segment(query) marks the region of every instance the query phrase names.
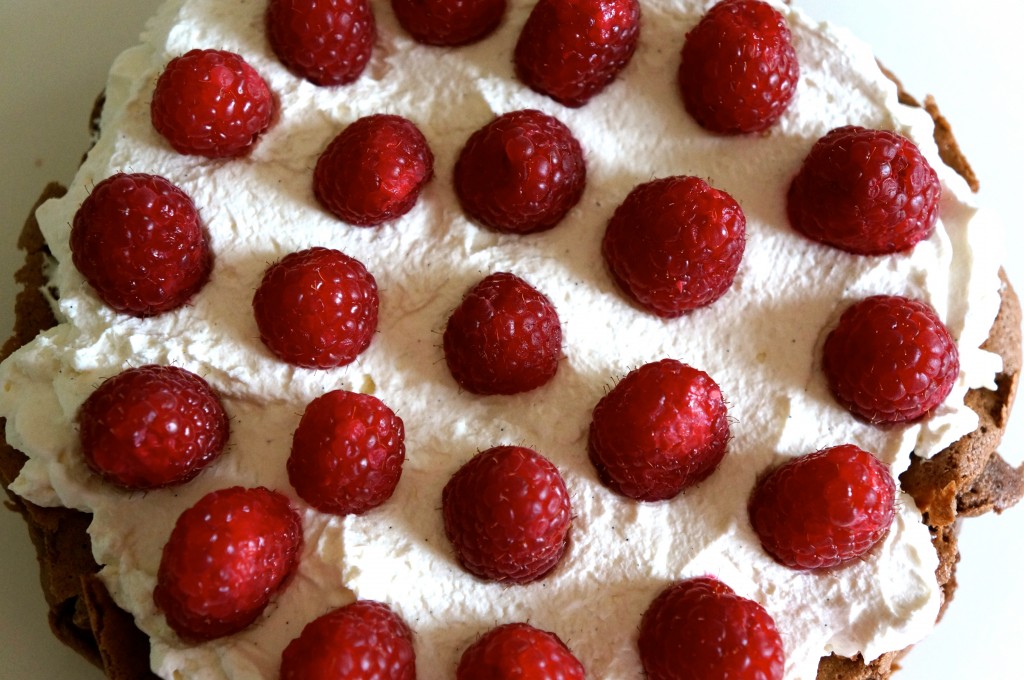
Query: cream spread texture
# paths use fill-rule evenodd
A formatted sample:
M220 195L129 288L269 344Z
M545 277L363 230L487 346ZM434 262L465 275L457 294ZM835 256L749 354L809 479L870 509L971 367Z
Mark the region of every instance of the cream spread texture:
M938 613L937 559L914 501L903 494L895 524L884 542L862 561L825 573L798 573L776 564L762 551L746 517L746 501L758 473L785 459L836 444L854 443L880 456L898 476L913 452L930 456L978 425L962 398L971 387L993 386L1000 359L979 349L998 309L998 225L976 206L966 184L939 161L927 114L901 105L866 45L781 3L802 68L797 96L783 118L765 134L729 138L705 133L684 111L674 80L683 38L712 2L645 0L637 55L613 85L580 109L568 109L520 85L513 76L512 49L532 3L513 0L498 32L476 45L454 49L419 46L398 27L387 1L373 1L379 34L369 66L357 83L319 89L288 72L271 53L262 29L265 3L252 0L170 0L149 23L141 45L124 53L111 68L100 135L65 197L42 205L37 215L54 256L50 283L59 324L13 355L0 369L0 415L8 417L7 440L30 458L13 488L32 502L90 511L92 547L110 592L152 639L152 668L165 679L276 679L281 649L312 619L357 597L388 602L415 631L418 678L450 678L462 650L487 628L522 620L560 635L595 679L626 680L643 677L635 650L636 627L649 601L672 580L711 573L769 610L783 635L789 680L814 678L819 657L832 653L870 658L915 643L929 631ZM304 517L305 547L297 574L257 623L237 635L195 646L178 641L151 600L161 549L178 515L214 488L264 485L290 495ZM211 280L188 306L153 318L135 319L106 309L72 265L67 239L75 210L97 181L120 171L161 174L186 191L198 206L216 258ZM830 129L847 123L889 129L913 138L939 173L944 192L936 232L907 255L855 257L805 239L788 226L784 205L787 186L813 143ZM633 306L614 285L599 253L604 227L616 206L637 183L679 173L698 176L735 197L747 216L747 249L733 288L715 304L675 320L659 319ZM733 435L723 464L708 480L671 501L642 505L606 490L586 458L586 436L593 405L630 369L667 356L709 372L727 396ZM194 481L176 488L134 494L110 487L89 472L81 457L74 420L78 407L100 382L126 368L150 363L175 364L205 377L222 397L232 422L226 453ZM499 444L529 445L558 465L570 490L574 514L569 552L550 576L532 585L509 587L476 580L458 566L443 533L439 498L448 477L477 451ZM878 429L857 421L831 399L819 366L821 342L844 308L856 299L878 293L907 295L933 304L960 344L962 373L948 402L924 424ZM450 183L455 158L469 135L496 115L521 108L539 108L566 123L583 146L589 179L581 202L555 230L529 236L497 235L467 220ZM287 253L313 246L334 247L366 264L381 290L380 327L369 349L349 366L326 371L295 368L278 361L260 342L249 303L266 267ZM363 516L342 518L317 513L293 493L284 466L304 404L332 388L372 392L405 420L407 461L392 500ZM496 270L516 273L551 298L564 326L564 356L551 383L522 395L479 397L460 390L445 368L440 340L448 315L471 285ZM214 161L176 154L149 124L149 103L156 78L168 60L196 47L237 51L264 77L278 101L278 116L248 157ZM436 175L410 213L377 229L340 223L313 199L312 170L319 153L349 122L373 113L401 114L420 126L436 157Z

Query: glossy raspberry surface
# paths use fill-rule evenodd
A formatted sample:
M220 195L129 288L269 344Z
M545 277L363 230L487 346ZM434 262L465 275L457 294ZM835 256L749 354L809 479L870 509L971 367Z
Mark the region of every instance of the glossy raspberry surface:
M456 46L469 44L482 40L496 30L504 17L508 0L391 0L391 5L397 19L404 30L420 43L441 46Z
M761 477L749 500L748 512L751 523L764 548L776 561L791 568L804 570L836 567L865 555L886 535L894 519L896 486L887 466L871 454L853 445L845 444L826 449L791 460Z
M141 173L119 173L105 179L97 184L75 214L70 237L73 263L103 302L118 312L140 317L152 316L176 309L187 303L207 282L214 261L206 234L193 201L186 193L163 177Z
M343 85L353 82L361 75L369 60L376 35L375 20L368 0L270 0L266 14L266 35L274 52L284 65L297 75L321 86Z
M211 158L234 157L246 154L264 131L270 126L275 107L273 96L263 78L238 54L221 50L197 49L171 60L157 81L151 104L151 119L154 127L178 153L199 155Z
M787 109L795 94L799 77L799 66L786 20L775 8L758 0L726 0L713 6L685 38L678 75L679 84L686 109L703 128L716 133L735 134L759 132L771 127Z
M729 290L741 263L746 241L746 220L743 210L730 195L695 177L676 176L653 180L635 187L615 211L607 226L602 244L602 253L613 278L627 296L646 310L661 317L676 317L714 302Z
M582 149L569 128L556 118L536 110L526 109L503 114L471 135L458 156L454 173L455 189L463 209L469 217L485 226L501 232L530 233L554 228L579 200L585 187L586 171Z
M314 193L321 204L340 219L358 226L374 226L401 216L411 210L423 188L433 175L433 155L424 136L411 121L396 115L374 114L357 120L348 126L330 143L317 160L314 172Z
M720 388L708 374L674 359L666 359L643 365L626 375L594 408L589 432L588 454L603 483L618 493L640 501L666 500L708 477L717 467L725 455L729 438L729 426L727 410Z
M580 107L609 85L633 57L640 34L640 6L637 0L539 0L529 15L516 44L514 55L516 75L524 84L566 106Z
M456 680L479 680L485 678L497 680L584 680L586 674L583 666L564 643L553 633L541 630L525 623L510 623L495 627L487 632L463 652L456 673Z
M307 624L299 635L283 650L280 676L280 680L415 680L415 656L412 633L404 621L385 604L368 600L360 600L327 613Z
M186 642L192 643L215 639L244 629L257 619L297 566L302 543L302 522L284 495L262 487L252 488L233 487L209 493L180 515L163 550L154 595L155 604L163 612L170 627Z
M831 131L814 144L790 186L787 202L789 220L794 229L811 239L855 254L878 255L907 251L932 233L938 214L941 186L935 171L913 143L904 137L888 131L846 126Z
M316 398L307 405L294 435L287 467L290 482L302 498L320 511L340 515L364 513L390 498L399 481L405 456L405 433L403 421L381 400L371 395L335 390Z
M360 262L336 250L320 247L313 248L289 254L268 268L253 300L253 309L262 342L281 360L298 366L310 368L333 368L350 363L369 346L377 327L379 302L376 280Z
M512 584L520 584L538 580L555 567L565 551L572 514L567 488L557 468L537 452L522 446L498 446L477 454L454 474L443 489L442 508L445 531L460 564L469 572L483 579Z
M556 373L562 350L562 329L557 312L548 298L521 278L507 272L499 272L486 277L471 289L450 316L443 337L445 359L452 375L462 388L478 394L511 394L535 389L551 380Z
M933 309L924 302L899 296L873 296L854 303L846 309L824 343L822 364L831 392L838 402L858 417L875 424L888 424L910 422L926 417L945 400L951 391L959 374L959 353L955 340Z
M228 418L218 397L201 377L184 369L172 366L147 365L126 370L103 382L82 404L77 417L82 452L90 468L112 484L135 490L151 489L183 483L191 479L221 454L228 438L229 428Z
M736 594L729 586L711 577L698 577L674 583L660 593L645 612L641 621L638 642L642 664L648 680L781 680L784 674L785 656L782 641L771 615L759 604Z

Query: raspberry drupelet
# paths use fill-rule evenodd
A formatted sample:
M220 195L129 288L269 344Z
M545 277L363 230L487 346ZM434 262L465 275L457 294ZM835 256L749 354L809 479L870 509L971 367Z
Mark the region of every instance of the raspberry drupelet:
M456 673L456 680L479 680L484 678L505 679L556 678L560 680L582 680L586 677L584 667L557 635L536 628L526 623L509 623L490 629L463 652Z
M469 572L483 579L510 584L521 584L539 580L556 566L566 550L572 515L567 487L558 469L548 460L532 449L519 446L497 446L477 454L460 468L450 479L442 492L442 506L445 534L453 547L458 561Z
M865 555L887 534L895 515L896 485L888 467L873 455L853 445L847 444L829 448L790 460L760 478L749 499L748 512L751 523L765 550L778 562L794 569L805 570L837 567Z
M72 262L104 303L116 311L138 317L154 316L184 306L207 283L213 264L213 256L195 204L186 193L163 177L141 173L118 173L98 183L75 214L70 237Z
M274 52L283 64L296 74L319 86L344 85L355 81L363 72L369 60L376 35L374 16L368 0L270 0L266 14L266 35Z
M238 54L221 50L197 49L171 60L157 81L151 104L151 119L154 127L178 153L199 155L210 158L238 157L247 154L260 136L270 125L275 107L274 98L263 78Z
M219 399L204 379L184 369L171 366L147 365L126 370L103 382L80 406L77 419L83 454L90 468L109 482L128 489L143 490L180 484L193 478L220 455L227 441L229 429L228 417Z

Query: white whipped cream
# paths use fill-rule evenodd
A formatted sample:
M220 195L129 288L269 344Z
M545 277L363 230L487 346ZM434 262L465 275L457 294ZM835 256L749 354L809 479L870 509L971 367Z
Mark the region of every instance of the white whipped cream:
M746 499L758 473L781 460L839 443L854 443L879 455L899 475L912 451L928 456L978 425L962 401L967 388L992 385L1001 360L979 349L998 308L997 228L975 204L966 184L939 162L926 113L900 105L867 46L780 3L791 27L802 70L796 100L767 135L720 137L703 132L684 111L674 82L683 37L712 2L644 0L640 46L630 65L607 90L580 109L565 108L521 86L513 77L512 49L532 2L514 0L498 32L479 44L453 50L419 46L401 32L386 0L373 1L380 36L366 74L349 87L317 88L284 70L263 38L263 3L244 0L171 0L149 24L142 45L126 52L112 66L100 136L65 197L40 207L38 218L56 259L52 275L59 325L16 353L0 368L0 415L8 417L7 440L31 456L14 489L36 503L91 511L93 551L112 595L152 638L152 666L162 678L276 679L280 652L309 620L356 597L386 601L415 631L418 675L425 680L450 677L463 649L483 631L502 622L526 620L564 639L595 679L641 678L634 639L641 614L655 594L674 579L710 573L767 607L784 637L787 679L813 679L819 657L834 652L868 658L915 643L932 628L941 598L933 575L938 561L913 500L901 495L897 520L883 544L864 560L824 574L795 572L773 562L760 548L746 518ZM289 494L304 514L306 544L297 576L255 625L236 635L194 647L179 642L151 601L160 552L177 516L206 492L233 484L264 485ZM944 191L938 228L910 256L855 257L806 240L789 228L784 212L787 184L815 140L833 127L851 123L894 130L915 139L940 175ZM210 283L184 308L147 320L118 315L103 306L72 265L67 241L73 214L95 183L120 170L162 174L194 197L217 258ZM747 214L748 246L733 289L713 305L676 320L659 319L629 304L605 271L598 245L611 212L636 183L674 174L695 174L733 195ZM586 435L592 407L631 367L670 356L707 371L721 386L731 409L733 439L723 464L710 479L672 501L640 505L605 490L586 458ZM202 375L221 393L231 420L231 439L223 456L194 481L175 489L126 494L90 475L81 458L73 421L77 408L102 379L145 363L175 364ZM575 517L568 554L548 579L511 588L480 581L460 570L443 535L439 494L448 477L477 451L502 443L528 444L560 467L571 494ZM832 401L819 368L820 342L849 302L875 293L904 294L932 303L960 342L962 373L946 405L925 424L879 430L858 422ZM573 130L585 150L589 182L579 205L555 230L527 237L494 234L466 220L450 185L455 156L470 133L502 112L536 107L558 117ZM316 245L335 247L364 262L382 291L379 331L369 349L349 366L325 372L295 368L277 361L260 343L249 302L266 266L289 252ZM395 496L383 506L357 519L321 515L297 498L284 472L292 433L306 403L329 389L372 391L396 411L406 423L408 458ZM472 284L493 271L514 271L552 298L564 326L564 359L552 383L524 395L480 397L460 391L445 367L439 342L448 314ZM149 100L157 75L168 60L195 47L238 51L262 74L281 103L279 117L248 158L216 162L174 153L149 125ZM341 224L315 202L310 181L316 157L334 135L358 117L381 112L405 115L422 129L436 156L436 176L409 215L376 230Z

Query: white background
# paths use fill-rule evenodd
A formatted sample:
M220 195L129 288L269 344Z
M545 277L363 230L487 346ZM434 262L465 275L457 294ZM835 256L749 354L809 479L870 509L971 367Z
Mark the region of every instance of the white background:
M873 46L878 57L898 74L913 95L934 94L982 182L981 199L999 209L1007 230L1006 268L1019 289L1024 291L1024 275L1021 209L1024 151L1024 79L1019 68L1019 27L1024 24L1024 10L1020 4L993 0L845 0L795 0L812 16L847 26ZM134 43L145 19L153 13L159 0L1 0L0 5L0 207L0 339L8 337L13 321L13 270L22 262L14 244L22 223L40 189L50 180L69 182L88 142L86 121L95 96L102 90L109 65L118 52ZM900 680L971 678L990 680L1020 677L1019 665L1014 669L1024 635L1024 506L1001 515L968 520L961 535L962 560L958 569L958 593L940 627L906 658ZM54 640L48 629L34 554L22 521L10 511L0 513L0 680L31 679L101 680L104 676ZM1017 412L1001 450L1014 465L1024 460L1024 416Z

